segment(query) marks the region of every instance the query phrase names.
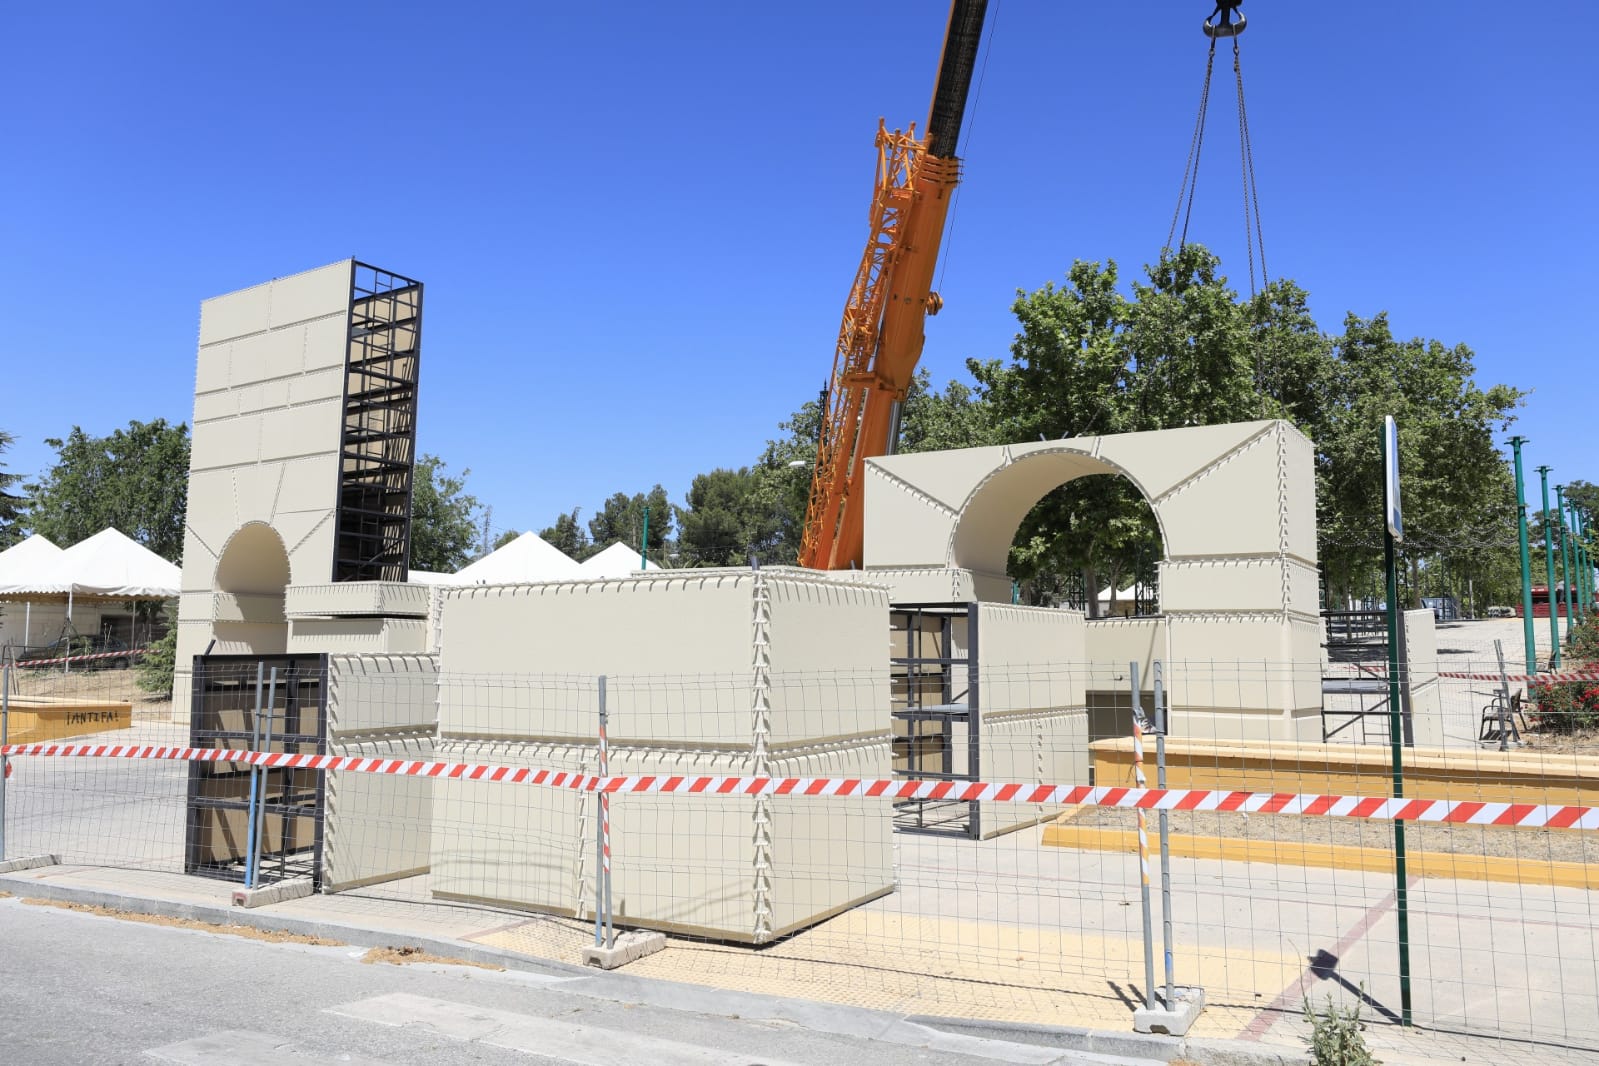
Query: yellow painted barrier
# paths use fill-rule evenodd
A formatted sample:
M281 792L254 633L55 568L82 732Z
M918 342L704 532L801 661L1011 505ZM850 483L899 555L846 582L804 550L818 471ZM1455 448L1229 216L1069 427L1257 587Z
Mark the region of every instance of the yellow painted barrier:
M132 724L132 706L130 702L108 701L58 700L42 697L13 697L9 700L8 742L18 744L43 743L77 736L130 728Z
M1380 872L1392 872L1394 859L1390 850L1352 846L1173 834L1170 838L1170 853L1175 857L1264 863L1278 865ZM1576 862L1457 854L1437 852L1407 852L1407 868L1411 875L1426 878L1469 880L1519 884L1537 884L1584 889L1599 889L1599 868ZM1136 832L1076 826L1067 821L1046 826L1042 842L1047 846L1125 853L1137 850Z
M1170 739L1166 743L1168 787L1243 791L1365 796L1390 796L1391 776L1388 748L1284 742L1274 743ZM1406 798L1599 806L1599 758L1542 752L1408 748L1404 752L1404 793ZM1133 786L1132 742L1130 738L1097 741L1089 745L1095 785Z

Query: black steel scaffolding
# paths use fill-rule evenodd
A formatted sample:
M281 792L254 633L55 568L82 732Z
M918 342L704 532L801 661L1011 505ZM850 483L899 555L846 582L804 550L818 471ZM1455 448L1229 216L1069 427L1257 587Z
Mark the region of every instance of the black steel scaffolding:
M893 770L897 778L932 782L980 780L981 709L979 699L978 638L978 603L941 604L900 604L891 606L893 717ZM895 827L902 831L959 833L974 839L982 838L979 802L913 798L895 802Z
M412 474L414 461L423 284L356 261L352 267L350 317L340 455L339 496L332 581L405 581L409 559Z

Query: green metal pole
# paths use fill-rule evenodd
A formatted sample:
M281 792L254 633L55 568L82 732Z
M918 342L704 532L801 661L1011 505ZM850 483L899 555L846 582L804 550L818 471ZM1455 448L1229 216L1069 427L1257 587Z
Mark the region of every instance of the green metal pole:
M647 548L648 538L649 508L646 504L643 509L643 515L641 541L640 554L641 552L641 560L640 569L643 570L647 568Z
M1572 543L1571 551L1573 564L1572 573L1572 594L1576 597L1575 613L1578 624L1585 622L1587 613L1585 585L1582 575L1583 551L1580 522L1575 503L1568 499L1566 505L1568 516L1568 526Z
M1552 468L1546 465L1536 468L1541 477L1542 497L1543 506L1542 519L1546 558L1546 575L1552 650L1552 669L1559 669L1561 660L1558 624L1558 616L1554 607L1555 572L1554 567L1552 517L1549 508L1548 475Z
M1536 673L1537 667L1531 586L1529 536L1523 474L1522 447L1527 442L1525 437L1516 436L1509 440L1513 449L1516 492L1518 507L1518 531L1526 670L1529 674Z
M1591 620L1593 613L1594 588L1593 583L1594 578L1591 549L1588 537L1589 529L1589 520L1587 514L1579 510L1578 515L1581 525L1580 532L1582 549L1581 581L1585 594L1585 616Z
M1385 529L1385 557L1387 608L1389 696L1389 722L1391 746L1392 794L1395 799L1403 798L1401 695L1402 680L1399 673L1398 583L1393 534ZM1394 847L1402 1025L1409 1027L1412 1021L1411 975L1409 949L1407 866L1404 823L1396 818L1394 822Z
M1565 502L1563 496L1564 486L1556 486L1556 513L1558 522L1561 547L1561 567L1562 587L1566 619L1566 629L1568 640L1571 634L1573 622L1573 611L1571 601L1571 586L1576 570L1571 558L1571 546L1565 519Z
M1571 512L1576 568L1576 591L1578 598L1579 621L1585 622L1591 617L1591 598L1589 594L1588 584L1591 576L1591 568L1588 564L1588 550L1585 542L1586 526L1581 513L1575 503L1568 501Z

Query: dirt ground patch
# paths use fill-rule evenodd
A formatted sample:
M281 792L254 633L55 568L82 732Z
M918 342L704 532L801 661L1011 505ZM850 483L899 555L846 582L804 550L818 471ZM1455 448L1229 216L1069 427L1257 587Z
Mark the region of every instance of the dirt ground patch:
M455 958L436 955L426 952L419 948L408 947L375 947L367 951L360 961L369 964L387 963L393 965L428 964L466 966L496 971L504 971L505 967Z
M136 672L130 668L66 671L57 667L45 669L18 669L12 672L14 695L81 699L89 701L108 701L127 702L133 705L136 718L165 720L170 713L171 699L143 691L136 685Z
M1581 731L1569 734L1530 732L1523 734L1523 746L1521 750L1555 754L1599 755L1599 732L1591 731Z
M293 943L317 946L345 946L341 941L280 931L265 930L243 925L208 923L195 920L140 913L96 905L57 900L26 898L21 901L26 905L48 906L145 924L223 934L272 943Z

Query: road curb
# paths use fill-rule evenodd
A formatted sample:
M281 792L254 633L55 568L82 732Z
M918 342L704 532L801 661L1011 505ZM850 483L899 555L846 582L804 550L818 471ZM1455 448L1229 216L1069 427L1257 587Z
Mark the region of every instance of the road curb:
M328 921L278 914L267 908L246 910L221 904L187 902L55 884L24 876L0 875L0 889L20 898L99 906L124 912L322 938L357 947L415 947L435 955L561 980L571 992L597 998L709 1014L782 1019L819 1031L959 1052L966 1041L1039 1047L1062 1052L1125 1057L1159 1064L1182 1058L1204 1066L1301 1066L1307 1060L1303 1051L1239 1041L1182 1038L1077 1027L898 1014L861 1007L788 998L635 976L527 956L458 939L402 933L346 921Z

